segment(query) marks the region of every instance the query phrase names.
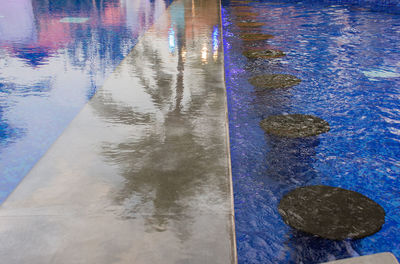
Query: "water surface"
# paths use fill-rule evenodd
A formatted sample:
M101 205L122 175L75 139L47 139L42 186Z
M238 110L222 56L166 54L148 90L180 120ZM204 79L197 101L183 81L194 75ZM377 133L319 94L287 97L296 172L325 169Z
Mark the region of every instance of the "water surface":
M73 0L63 1L49 0L45 1L37 0L0 0L0 203L4 200L62 132L109 75L135 45L139 36L163 13L171 1L167 0L126 0L122 1L112 0Z
M233 1L223 3L223 23L225 47L225 61L228 96L236 225L239 263L318 263L331 260L388 251L400 258L400 178L400 51L399 47L400 29L400 16L394 12L375 11L369 7L316 2L312 1L297 2L287 1L242 3ZM314 237L295 231L284 224L278 212L277 207L282 196L296 187L323 184L358 191L379 203L386 210L386 222L381 231L364 239L343 241L332 241ZM328 133L304 139L280 139L265 135L258 122L271 115L289 113L313 114L329 122L332 129ZM259 93L248 83L247 78L262 73L282 73L295 75L303 81L295 87ZM239 11L238 4L252 7L248 11L259 15L250 18L257 22L265 22L265 26L254 30L276 36L272 40L250 44L240 41L239 34L244 32L236 26L235 22L247 19L237 15ZM249 60L241 54L245 45L279 49L287 53L287 57L271 60Z

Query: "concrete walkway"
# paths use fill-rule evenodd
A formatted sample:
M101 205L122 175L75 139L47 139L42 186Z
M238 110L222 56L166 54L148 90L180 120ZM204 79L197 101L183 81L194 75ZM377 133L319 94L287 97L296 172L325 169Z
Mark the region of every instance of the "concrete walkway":
M1 263L17 264L132 263L236 263L231 184L227 133L226 100L224 83L219 0L177 0L149 31L142 36L135 47L47 153L3 204L0 209L0 249Z

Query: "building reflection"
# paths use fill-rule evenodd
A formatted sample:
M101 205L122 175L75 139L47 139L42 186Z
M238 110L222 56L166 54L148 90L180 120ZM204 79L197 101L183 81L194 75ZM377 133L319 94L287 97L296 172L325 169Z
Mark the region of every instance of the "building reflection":
M165 10L170 2L161 0L68 0L64 1L52 0L17 0L3 2L0 7L0 127L2 131L0 138L0 153L8 153L0 156L0 181L4 181L0 186L0 202L6 197L43 154L96 91L104 82L108 76L136 44L138 36L148 29ZM80 21L75 18L88 18Z
M5 3L0 6L0 14L14 14L12 15L4 15L0 21L0 47L7 48L13 54L22 59L26 59L31 65L38 66L40 61L61 52L60 49L75 46L98 46L98 54L90 54L90 56L109 57L115 60L122 59L133 45L138 34L150 26L153 22L166 8L166 2L159 0L152 3L148 0L135 1L97 0L89 1L79 0L61 1L19 0ZM63 23L59 21L66 17L90 18L87 22L80 24Z

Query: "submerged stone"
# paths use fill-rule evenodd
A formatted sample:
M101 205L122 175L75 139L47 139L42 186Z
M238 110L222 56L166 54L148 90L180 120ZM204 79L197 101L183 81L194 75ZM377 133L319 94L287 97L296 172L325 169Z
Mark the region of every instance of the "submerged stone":
M295 114L291 114L289 115L278 115L270 116L260 122L260 125L266 133L280 137L293 138L298 138L314 136L330 131L329 123L320 118L311 115Z
M269 34L255 33L247 33L245 34L241 34L240 37L242 40L247 41L254 41L265 40L273 38L274 36Z
M265 25L265 23L259 22L239 22L235 24L239 27L250 28L254 28L261 27Z
M271 49L257 50L253 49L255 50L247 50L243 52L243 55L250 59L261 58L267 58L265 59L274 58L278 58L282 57L286 55L283 51Z
M243 0L233 0L229 2L232 4L247 4L251 3L251 1Z
M385 221L385 211L380 205L367 197L357 192L335 187L319 185L298 188L285 195L281 200L279 206L279 212L285 223L294 228L301 231L324 238L335 240L352 239L359 239L374 234L380 230Z
M259 15L258 13L250 12L239 12L235 14L237 17L254 17Z
M236 10L246 10L246 11L248 10L252 10L252 7L251 6L239 5L237 6L233 6L233 9Z
M302 81L296 77L292 75L284 74L265 74L263 75L258 75L253 77L249 79L250 84L258 88L265 89L269 89L286 88L294 86L300 83Z

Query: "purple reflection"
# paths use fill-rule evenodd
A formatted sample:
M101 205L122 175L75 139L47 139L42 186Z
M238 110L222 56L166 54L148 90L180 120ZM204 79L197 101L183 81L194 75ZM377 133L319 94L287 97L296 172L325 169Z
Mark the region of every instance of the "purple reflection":
M10 1L3 1L0 6L0 14L1 18L0 23L0 47L4 43L14 42L23 43L30 43L36 41L36 30L34 20L34 15L31 0L14 0Z
M3 0L0 5L0 202L4 200L19 182L62 132L69 123L102 84L107 77L136 44L138 36L148 29L156 18L164 12L169 3L162 0L151 1L147 0L70 0L66 1L50 0ZM85 23L61 23L62 18L89 18Z

